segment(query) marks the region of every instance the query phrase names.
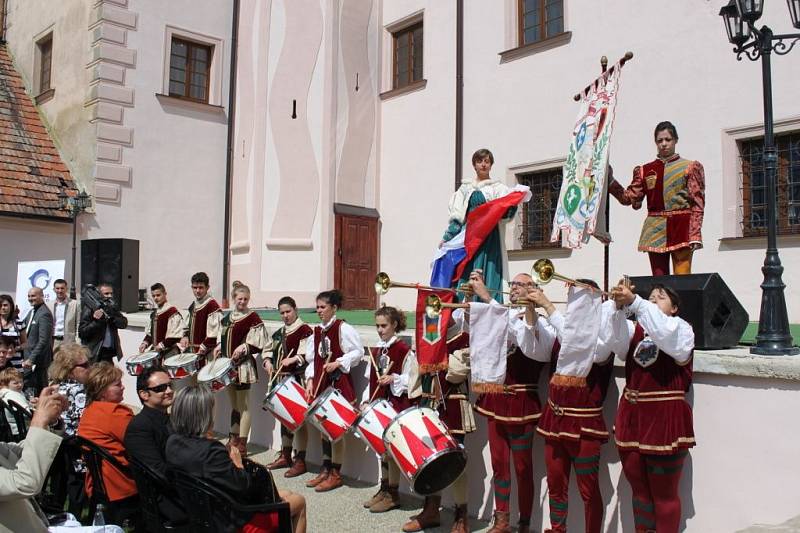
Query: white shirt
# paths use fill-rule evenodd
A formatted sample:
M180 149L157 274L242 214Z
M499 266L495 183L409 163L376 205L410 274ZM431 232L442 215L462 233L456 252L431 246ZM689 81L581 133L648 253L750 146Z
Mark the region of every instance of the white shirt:
M389 374L393 379L390 385L390 390L392 395L398 397L407 393L411 374L417 363L415 352L410 349L404 360L400 373L393 372ZM379 340L375 347L381 350L390 347L398 340L398 336L394 336L388 341ZM392 370L397 370L393 365ZM378 363L377 358L375 363ZM380 350L378 356L380 357Z
M605 347L609 339L603 337L604 332L608 332L608 328L602 325L610 323L610 318L614 310L614 302L608 301L600 304L596 318L591 314L593 320L600 320L599 334L591 353L576 352L571 354L562 350L557 360L555 372L560 375L580 377L586 377L590 372L594 363L606 361L611 353ZM566 329L566 316L557 310L546 319L556 334L559 341L563 344L563 340ZM590 304L587 299L586 304Z
M339 328L339 340L341 349L345 353L337 360L341 365L341 372L350 374L351 368L358 365L364 355L364 348L363 343L358 333L353 326L343 321ZM306 380L314 378L314 364L313 357L320 357L320 354L315 350L314 335L310 335L306 341L306 357L309 363L305 371ZM323 331L327 331L334 323L337 319L335 315L326 323L321 325Z
M689 323L677 316L670 316L661 311L656 304L636 296L633 302L625 308L614 312L607 327L609 331L608 336L608 349L614 352L622 361L626 359L635 330L635 324L625 317L629 314L635 314L639 324L659 349L674 359L678 364L685 364L689 359L693 351L695 338L693 328Z
M53 336L60 337L64 337L65 320L66 312L69 300L64 300L63 302L56 300L54 303L54 322L55 320Z
M555 338L555 332L544 318L539 317L536 324L528 325L523 308L509 308L505 315L508 325L506 340L506 348L519 347L525 356L531 359L544 362L549 362L553 345ZM465 332L469 332L469 315L462 307L454 311L451 316L455 322L455 327ZM545 329L543 337L537 338L540 334L536 331ZM491 300L488 305L499 306L498 302Z

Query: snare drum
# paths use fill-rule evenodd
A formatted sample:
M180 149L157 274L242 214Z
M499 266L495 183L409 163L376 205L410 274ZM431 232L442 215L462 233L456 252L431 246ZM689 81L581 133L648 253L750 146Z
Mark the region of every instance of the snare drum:
M397 415L396 411L388 400L384 399L378 399L369 404L355 422L353 428L357 436L365 440L369 447L379 456L383 456L386 452L386 447L382 438L385 430Z
M436 412L428 408L412 407L403 411L392 420L383 435L384 444L409 482L413 491L422 495L428 495L438 492L453 483L462 473L466 465L466 454L463 447L450 435L446 426L440 420Z
M237 376L237 373L230 358L220 357L205 365L197 374L198 383L209 385L212 391L216 392L233 383Z
M150 351L131 356L127 359L126 363L127 372L132 376L137 376L142 373L144 369L157 365L160 354L158 351Z
M181 353L167 358L164 362L165 369L172 379L179 379L196 374L198 371L198 358L197 354L191 353Z
M336 442L343 437L352 426L359 414L357 410L349 403L338 389L329 387L311 404L305 418L320 431L322 435L332 442Z
M271 412L279 422L292 432L296 431L305 421L305 415L308 410L308 404L305 398L305 390L297 381L293 376L285 376L265 397L262 403L262 409Z

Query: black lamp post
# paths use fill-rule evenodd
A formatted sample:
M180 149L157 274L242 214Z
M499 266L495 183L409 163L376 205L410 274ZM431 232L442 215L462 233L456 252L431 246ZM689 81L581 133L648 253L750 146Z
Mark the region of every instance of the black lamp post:
M762 295L758 332L755 345L750 349L750 353L764 355L797 355L800 349L793 347L784 293L785 286L782 280L783 269L777 247L777 194L776 181L777 153L774 141L771 78L771 54L786 55L800 39L800 34L775 34L767 25L756 29L755 24L763 12L764 0L730 0L729 4L721 9L719 13L723 18L729 41L733 44L737 59L741 60L743 55L754 61L760 58L762 65L763 98L764 112L764 170L768 189L767 200L768 225L766 257L762 269L764 279L761 285ZM800 29L800 0L787 0L793 27Z
M75 279L76 275L76 258L77 216L91 206L92 197L83 191L73 196L68 195L62 190L58 195L60 207L69 211L72 219L73 228L72 241L71 281L70 288L70 298L75 299L76 295Z

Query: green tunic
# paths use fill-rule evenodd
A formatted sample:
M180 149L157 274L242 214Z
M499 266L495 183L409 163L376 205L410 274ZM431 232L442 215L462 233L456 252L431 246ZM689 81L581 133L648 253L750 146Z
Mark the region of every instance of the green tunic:
M499 227L495 227L488 235L464 270L461 277L455 286L468 282L471 271L478 269L483 271L484 281L488 289L496 291L493 296L499 303L503 303L503 294L498 291L503 291L503 250L500 231ZM478 206L486 203L486 198L480 190L475 190L470 195L467 208L467 215ZM443 241L449 241L460 232L464 224L456 220L451 220L443 237ZM508 209L503 218L505 220L511 219L516 213L516 206ZM463 295L458 297L463 300Z

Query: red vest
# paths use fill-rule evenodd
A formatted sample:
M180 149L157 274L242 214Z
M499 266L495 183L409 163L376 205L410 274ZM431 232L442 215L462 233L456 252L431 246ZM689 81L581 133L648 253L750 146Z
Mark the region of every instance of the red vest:
M321 394L331 384L330 375L323 369L329 354L330 358L327 362L333 362L339 359L344 353L341 347L340 338L340 331L342 320L338 319L324 332L321 326L315 326L314 331L314 354L308 354L307 357L313 355L314 373L314 390ZM339 375L334 385L350 403L355 402L355 393L349 373L335 371L334 376ZM324 347L320 348L324 341Z
M220 309L219 304L212 298L210 298L200 306L196 307L196 302L192 302L188 309L188 336L190 345L199 345L203 344L208 348L213 348L216 343L216 339L207 337L207 321L210 314Z
M643 366L637 359L635 352L639 344L645 337L645 332L637 322L625 363L626 387L641 392L679 390L688 392L692 379L692 355L685 365L680 365L669 355L659 350L653 362L639 358L647 366Z
M289 334L283 336L283 330L278 330L272 339L279 342L277 348L273 353L272 364L277 366L279 358L295 357L309 336L315 333L310 326L306 324L302 324ZM294 374L299 372L305 368L304 364L294 363L285 367L282 373L289 373Z
M222 321L222 336L221 349L223 357L230 357L234 350L240 345L244 343L250 330L263 322L256 312L252 311L247 315L235 321L231 319L232 313L226 314ZM251 355L260 352L261 348L256 346L250 346Z
M374 369L370 372L369 383L370 398L371 397L388 399L398 413L412 405L406 393L399 397L392 394L390 386L381 386L379 391L376 396L375 392L378 387L377 375ZM401 340L397 340L387 349L386 354L391 362L391 367L386 375L396 374L401 375L405 360L410 350L409 346ZM380 359L383 352L382 348L375 347L370 349L373 359L378 366L381 366Z
M163 342L165 347L169 347L179 341L179 338L173 338L167 339L166 337L169 320L174 315L179 312L174 306L172 306L162 313L158 314L157 310L152 311L150 316L151 324L151 333L150 342L155 346Z

